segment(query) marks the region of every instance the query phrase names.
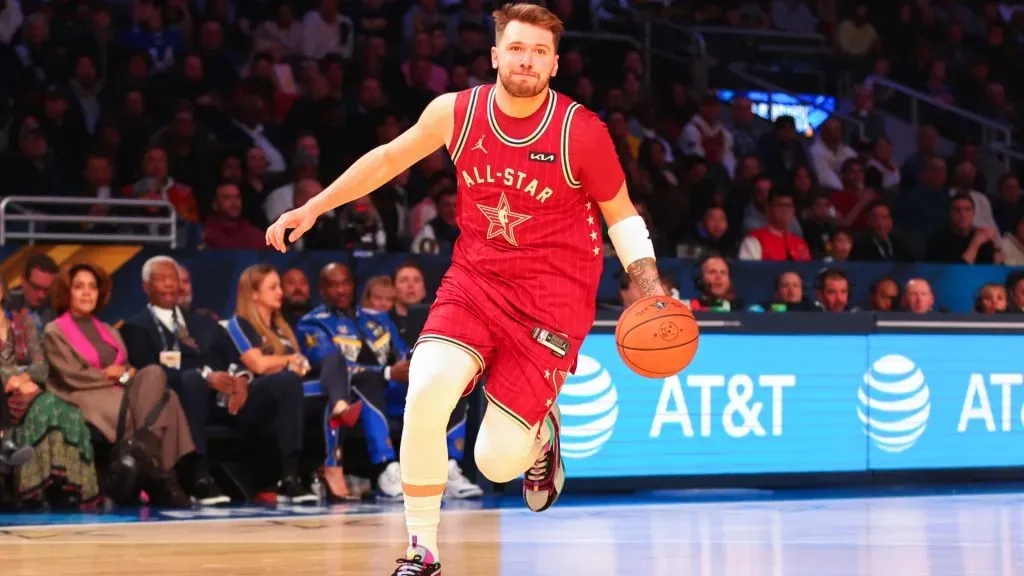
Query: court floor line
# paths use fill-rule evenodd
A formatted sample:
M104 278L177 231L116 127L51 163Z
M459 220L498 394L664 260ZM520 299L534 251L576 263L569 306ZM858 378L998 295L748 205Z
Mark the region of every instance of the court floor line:
M1024 499L1006 494L948 495L919 495L877 496L858 498L832 498L812 499L796 497L790 499L774 498L765 500L703 501L685 501L666 503L617 503L567 506L554 509L545 516L596 515L612 512L633 511L640 515L648 511L675 510L692 507L707 510L733 509L737 512L768 509L782 513L800 513L806 510L787 510L779 506L797 503L844 510L843 503L850 508L862 509L872 503L895 503L908 500L916 502L935 500L946 506L967 505L973 507L981 501L992 500L1004 505L1024 503ZM143 520L131 520L107 522L81 522L56 524L4 525L0 514L0 531L14 532L18 531L76 529L123 526L161 526L198 524L259 522L269 520L321 520L347 517L358 518L388 517L402 514L402 505L369 505L380 509L340 508L336 511L303 513L299 507L282 510L269 507L262 509L251 507L242 508L208 509L209 514L223 513L224 517L211 517L179 519L171 517ZM496 513L508 515L541 516L522 506L486 507L478 508L444 508L442 517ZM201 509L191 513L202 514Z

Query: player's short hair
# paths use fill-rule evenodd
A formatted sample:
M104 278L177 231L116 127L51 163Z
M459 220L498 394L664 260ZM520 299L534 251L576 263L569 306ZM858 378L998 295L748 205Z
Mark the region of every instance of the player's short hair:
M492 15L495 23L495 39L500 43L502 35L509 22L516 21L547 29L554 35L554 48L557 52L561 36L564 31L564 25L560 18L546 8L535 4L525 3L510 3L505 4L501 8L494 11Z

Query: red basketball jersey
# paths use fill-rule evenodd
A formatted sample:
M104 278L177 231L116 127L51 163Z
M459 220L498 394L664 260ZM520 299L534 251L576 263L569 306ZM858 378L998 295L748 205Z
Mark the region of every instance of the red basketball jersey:
M567 97L550 90L544 105L527 118L508 117L496 106L494 85L484 85L456 95L455 124L449 150L455 166L459 189L457 215L460 236L455 244L450 274L459 274L460 284L479 287L479 297L525 323L583 338L590 331L594 316L596 294L603 266L602 216L597 202L613 199L625 180L606 127L595 115Z

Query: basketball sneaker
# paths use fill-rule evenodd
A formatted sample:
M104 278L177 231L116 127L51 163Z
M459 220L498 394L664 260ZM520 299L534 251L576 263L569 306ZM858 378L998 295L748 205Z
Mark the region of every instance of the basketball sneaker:
M397 462L389 462L378 476L377 484L378 492L378 497L388 500L397 501L401 501L404 499L403 492L403 487L400 464Z
M465 499L478 498L483 495L483 490L478 486L465 477L457 461L453 459L448 461L448 477L444 493L444 498L459 499Z
M440 563L434 561L433 554L426 548L418 545L415 535L411 539L409 548L407 550L405 558L400 558L396 561L400 564L392 576L441 576L441 567Z
M534 465L526 472L523 484L523 495L528 508L536 512L541 512L551 507L558 498L563 488L565 479L564 464L560 451L560 411L556 403L545 419L545 424L549 427L550 438Z

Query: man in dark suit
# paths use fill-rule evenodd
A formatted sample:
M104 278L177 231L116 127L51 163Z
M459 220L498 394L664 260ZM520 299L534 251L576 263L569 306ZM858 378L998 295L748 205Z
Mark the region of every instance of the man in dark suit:
M216 321L205 315L181 309L177 304L179 292L179 266L172 258L157 255L143 265L143 283L149 302L146 309L128 319L120 330L126 343L130 363L134 366L161 365L165 368L170 386L177 392L188 419L196 450L192 475L192 496L204 506L230 502L212 478L207 460L207 424L212 416L228 414L247 431L255 431L268 422L273 422L277 429L278 442L289 463L282 466L282 479L278 491L278 499L299 503L311 495L298 478L296 453L300 451L304 402L301 383L295 386L250 386L254 376L239 366L229 366L220 352L228 335Z
M257 95L252 93L243 93L237 101L235 119L225 126L219 136L220 143L228 150L240 155L244 158L248 150L255 147L263 151L267 160L267 173L275 175L283 173L288 169L280 131L276 126L265 124L266 113L263 100Z

